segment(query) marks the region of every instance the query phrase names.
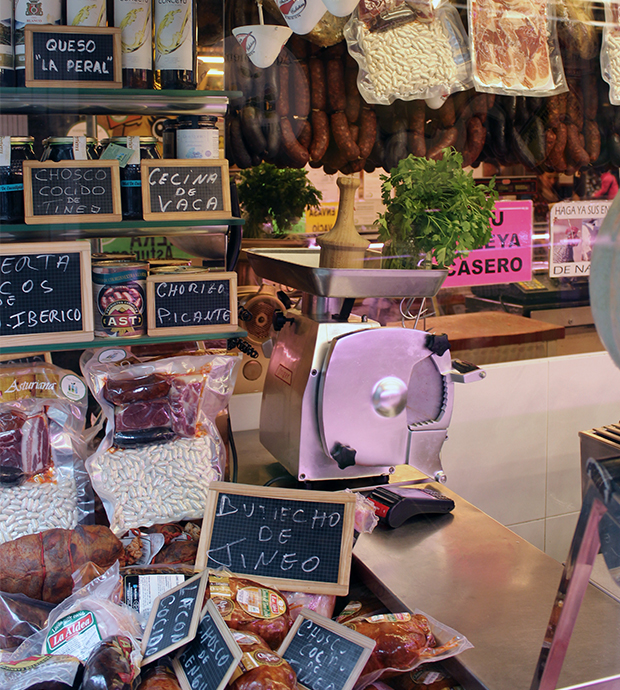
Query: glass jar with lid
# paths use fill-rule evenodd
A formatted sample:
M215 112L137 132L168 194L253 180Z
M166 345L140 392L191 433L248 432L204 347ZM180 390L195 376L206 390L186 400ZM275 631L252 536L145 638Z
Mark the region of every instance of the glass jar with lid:
M177 120L175 129L176 137L176 144L175 159L219 159L219 132L217 126L217 117L206 115L181 115Z
M0 221L4 223L24 223L23 168L23 160L36 160L34 149L34 137L28 136L13 136L4 138L6 142L10 138L10 152L4 152L3 158L0 162Z
M43 140L44 150L40 161L51 161L56 162L75 159L74 150L74 141L75 137L70 136L66 137L57 137L53 136ZM98 142L95 138L88 137L86 140L86 160L95 160L99 158Z

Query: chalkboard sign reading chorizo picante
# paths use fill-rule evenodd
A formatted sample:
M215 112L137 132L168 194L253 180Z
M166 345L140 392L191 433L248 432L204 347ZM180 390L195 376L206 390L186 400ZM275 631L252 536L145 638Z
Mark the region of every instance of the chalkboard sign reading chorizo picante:
M173 666L183 690L223 690L242 657L242 652L212 600L208 600L203 612L194 640L181 652L173 660Z
M212 481L209 489L195 569L225 567L233 573L250 575L286 590L346 595L348 591L352 549L355 506L355 495L342 492L311 491L252 486Z
M226 219L231 217L230 187L227 160L171 159L169 160L143 160L141 166L143 205L143 219L148 220L183 219Z
M119 164L117 160L94 160L82 161L70 160L57 163L53 162L23 161L24 185L25 224L81 223L88 222L113 222L122 220L120 189Z
M93 325L90 253L89 242L56 242L50 243L9 244L0 246L0 347L93 340Z
M64 87L73 86L81 88L95 87L122 88L121 40L121 29L112 27L100 27L72 26L58 27L47 25L26 25L25 30L26 60L26 86Z
M278 652L291 666L296 674L298 684L308 690L352 690L375 646L375 641L304 607L299 614Z
M173 335L187 333L189 334L222 330L222 327L237 326L236 272L215 272L213 273L165 274L148 276L147 281L147 331L149 335L164 334Z
M207 580L207 572L204 571L173 588L156 599L151 610L142 643L143 665L147 664L156 659L178 648L194 638L199 623Z

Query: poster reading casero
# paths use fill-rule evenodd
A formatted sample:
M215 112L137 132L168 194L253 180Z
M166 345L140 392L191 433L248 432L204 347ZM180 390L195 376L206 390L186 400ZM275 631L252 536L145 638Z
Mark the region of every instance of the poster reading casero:
M580 201L560 202L553 205L550 211L550 240L549 273L550 277L580 277L589 276L592 248L602 223L613 201Z

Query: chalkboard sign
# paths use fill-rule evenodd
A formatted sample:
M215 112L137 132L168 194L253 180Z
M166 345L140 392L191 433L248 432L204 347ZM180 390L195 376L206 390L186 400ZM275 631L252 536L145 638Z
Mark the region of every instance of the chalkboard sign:
M121 37L121 29L112 27L65 26L59 27L48 25L25 25L26 67L25 83L27 87L64 87L73 86L81 88L122 88Z
M81 161L71 160L57 163L53 162L23 161L24 183L25 224L38 224L102 222L114 222L122 220L120 189L119 164L118 160L91 160Z
M214 272L210 274L205 272L197 274L160 274L147 277L147 331L149 335L164 334L170 335L199 333L222 330L222 326L236 326L238 322L237 314L236 273Z
M212 482L209 489L196 562L196 569L225 567L234 573L248 575L267 584L273 584L287 590L344 595L348 594L355 511L355 495L342 492L309 491L244 485L221 482Z
M188 646L173 659L173 665L178 679L183 690L223 690L242 657L242 652L214 603L210 599L202 612L195 638Z
M142 666L178 648L194 638L200 618L207 581L207 572L203 571L157 598L153 605L145 631L142 644Z
M88 341L93 339L93 312L91 278L90 245L87 241L70 242L7 244L0 245L0 347Z
M375 646L375 641L304 607L299 614L278 652L291 666L296 673L298 685L311 690L351 690L364 668Z
M143 219L148 220L185 219L229 219L231 215L230 186L227 160L166 159L168 160L142 160L141 167L143 210Z

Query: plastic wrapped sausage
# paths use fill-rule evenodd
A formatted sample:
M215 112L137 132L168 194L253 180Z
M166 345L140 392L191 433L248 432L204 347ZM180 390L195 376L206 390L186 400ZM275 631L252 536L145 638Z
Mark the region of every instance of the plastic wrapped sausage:
M258 635L246 632L235 631L233 635L243 654L240 664L233 675L233 679L229 684L230 690L293 690L297 687L296 680L296 675L289 663L273 651Z
M137 672L137 668L133 666L131 658L133 647L130 639L122 635L114 635L100 642L91 652L86 662L81 690L131 690L133 679Z

